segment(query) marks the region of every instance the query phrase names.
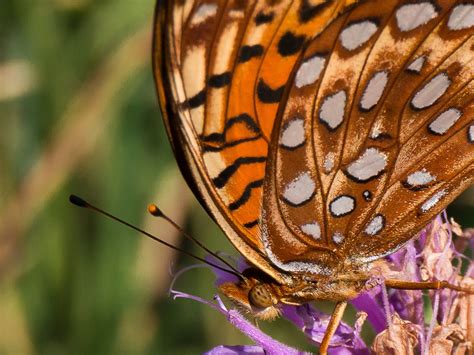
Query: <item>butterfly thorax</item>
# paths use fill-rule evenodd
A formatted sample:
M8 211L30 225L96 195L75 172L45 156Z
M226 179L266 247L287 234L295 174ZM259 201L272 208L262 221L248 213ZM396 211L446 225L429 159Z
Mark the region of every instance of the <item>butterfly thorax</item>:
M252 314L259 319L270 320L279 316L281 305L299 305L318 300L343 301L355 298L363 289L370 276L365 270L355 268L349 273L339 273L329 276L315 278L314 275L303 274L299 275L292 275L287 284L279 284L261 271L252 267L244 271L244 279L236 283L228 282L219 286L220 290L233 302L243 310Z

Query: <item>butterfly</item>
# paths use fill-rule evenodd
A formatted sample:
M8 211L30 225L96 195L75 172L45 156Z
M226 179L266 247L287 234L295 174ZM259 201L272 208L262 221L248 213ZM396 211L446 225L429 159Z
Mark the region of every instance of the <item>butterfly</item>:
M363 290L373 267L380 259L398 250L474 181L474 2L447 0L326 0L221 0L158 1L155 21L153 59L155 79L166 128L179 165L189 185L230 241L252 266L244 272L241 282L221 285L221 292L262 319L275 317L281 304L299 305L314 300L329 300L338 302L321 349L324 353L347 302ZM450 286L440 281L423 285L386 279L387 286L413 288L437 288Z

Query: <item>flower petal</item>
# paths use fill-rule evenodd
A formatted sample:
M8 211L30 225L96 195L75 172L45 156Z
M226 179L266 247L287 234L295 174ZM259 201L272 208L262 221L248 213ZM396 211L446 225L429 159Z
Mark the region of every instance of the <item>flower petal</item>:
M265 351L262 347L258 346L250 345L246 345L228 346L220 345L204 353L204 355L230 355L237 354L235 355L248 354L260 354L264 355Z
M377 335L372 346L372 350L377 354L393 354L400 355L404 354L409 355L414 355L420 330L418 326L408 321L403 320L395 313L392 317L391 327L385 330Z
M384 309L376 299L376 293L381 291L372 290L367 292L362 293L356 298L351 301L351 303L358 311L362 311L366 312L368 316L367 318L376 332L378 333L384 330L387 326L387 322Z
M282 316L291 321L306 334L310 341L317 344L320 344L324 336L331 316L316 309L308 304L300 306L290 306L286 305L282 307ZM369 351L366 345L359 335L360 325L358 325L357 330L354 329L342 321L330 342L330 354L348 354L347 350L350 349L350 354L368 354Z

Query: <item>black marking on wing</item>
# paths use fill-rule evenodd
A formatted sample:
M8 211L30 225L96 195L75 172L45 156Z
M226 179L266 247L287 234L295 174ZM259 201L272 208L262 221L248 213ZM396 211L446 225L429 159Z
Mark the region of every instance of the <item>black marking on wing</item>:
M334 1L330 0L314 6L310 4L308 0L303 0L299 10L299 18L302 23L306 23L313 19L316 15L317 15L326 7Z
M303 35L296 35L290 31L287 31L280 39L278 45L278 51L280 55L284 57L293 55L299 52L304 44L306 37Z
M245 45L241 47L238 60L239 63L243 63L246 62L255 57L259 57L263 55L264 51L264 50L263 46L257 44L252 46Z
M393 139L393 138L389 133L383 132L381 134L380 132L377 136L369 137L373 140L378 141L385 141Z
M249 183L246 187L240 198L230 204L229 205L229 209L232 211L236 210L248 201L251 195L251 193L252 189L262 187L263 185L264 180L260 179Z
M226 142L223 145L215 146L204 143L202 148L204 153L207 152L216 152L221 151L227 148L231 147L244 143L257 140L263 137L259 133L258 135L251 137L239 139L234 141Z
M230 84L231 83L231 79L232 77L231 72L223 72L225 73L213 75L209 78L208 83L210 87L217 88L221 88L226 86Z
M212 133L206 136L201 136L201 140L204 142L208 142L223 143L226 141L226 134L229 129L236 124L240 123L244 123L250 131L255 132L253 133L261 134L260 128L257 123L253 120L251 116L246 113L244 113L229 119L225 124L223 133Z
M258 225L259 224L259 220L257 218L256 220L249 222L245 223L243 226L249 229L254 227Z
M186 108L191 109L196 108L204 104L205 104L206 100L207 93L205 88L198 93L184 102L183 105Z
M260 79L260 80L257 87L257 95L261 102L266 103L279 103L285 89L285 85L283 85L277 89L273 89L266 84L263 79Z
M259 163L266 162L267 158L266 156L260 156L258 157L241 157L237 158L234 162L219 173L219 175L212 180L214 184L217 188L221 188L225 186L234 173L235 174L240 167L242 165Z
M274 18L274 12L265 13L262 11L260 11L255 18L255 22L258 27L259 25L272 22Z

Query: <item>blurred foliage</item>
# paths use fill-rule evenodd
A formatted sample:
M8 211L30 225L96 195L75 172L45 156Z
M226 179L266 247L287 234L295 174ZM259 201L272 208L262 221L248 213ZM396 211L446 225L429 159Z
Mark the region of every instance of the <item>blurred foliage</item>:
M177 170L163 127L155 94L150 61L150 37L155 0L16 0L1 2L0 9L0 313L0 354L137 354L141 353L178 354L196 354L219 344L250 343L213 310L189 300L171 300L166 292L171 280L169 269L175 270L195 262L176 254L101 216L71 206L67 200L69 193L76 193L136 225L141 226L198 254L203 255L162 222L146 215L146 203L155 201L173 218L212 249L235 253L220 231L191 196ZM208 270L198 269L185 274L178 282L177 288L209 298L214 294L213 277ZM276 337L294 345L302 346L302 336L281 320L270 325L262 324L263 329L271 328ZM452 209L465 226L473 225L473 196L472 189Z

